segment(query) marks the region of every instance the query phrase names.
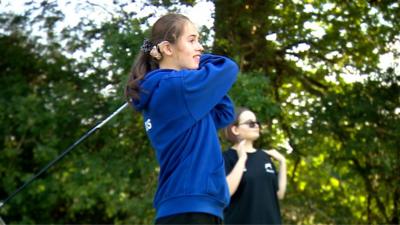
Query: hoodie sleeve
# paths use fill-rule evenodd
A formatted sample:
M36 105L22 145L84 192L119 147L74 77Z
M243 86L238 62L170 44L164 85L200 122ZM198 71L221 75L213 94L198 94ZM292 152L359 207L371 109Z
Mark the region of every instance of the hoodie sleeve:
M225 95L219 103L212 109L211 114L212 116L217 129L219 129L227 126L234 121L235 112L234 111L234 107L233 103L229 97L230 96Z
M235 62L226 57L207 54L203 54L200 61L200 65L198 70L188 70L183 76L183 88L184 96L186 100L188 108L194 119L198 120L200 119L213 110L213 114L220 125L224 125L224 118L226 111L221 110L226 108L228 101L222 100L236 80L238 71L238 67ZM220 102L221 105L214 109Z

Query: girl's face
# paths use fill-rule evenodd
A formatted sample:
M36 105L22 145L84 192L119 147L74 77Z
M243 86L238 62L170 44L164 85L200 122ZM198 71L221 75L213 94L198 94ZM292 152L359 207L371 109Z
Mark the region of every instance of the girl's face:
M200 56L203 50L204 50L202 46L199 42L199 35L196 28L193 23L187 21L184 26L183 31L181 35L177 40L176 44L172 45L173 51L174 53L173 58L175 66L177 70L186 69L198 69L200 60Z
M240 115L238 119L238 123L232 128L236 130L235 134L236 133L240 138L240 139L244 139L250 141L254 141L259 137L260 129L260 125L258 122L254 113L250 111L245 111L240 114Z

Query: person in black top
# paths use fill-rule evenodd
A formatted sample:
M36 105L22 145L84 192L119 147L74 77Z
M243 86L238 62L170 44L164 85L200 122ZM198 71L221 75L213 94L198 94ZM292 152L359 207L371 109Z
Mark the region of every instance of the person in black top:
M279 199L283 198L285 193L287 180L286 175L286 161L284 156L275 150L261 150L253 148L253 142L260 136L260 123L256 120L256 116L251 110L244 108L238 108L235 122L223 130L228 140L233 143L232 147L223 153L225 164L225 168L231 199L229 206L224 210L224 224L282 224L279 203ZM279 173L271 159L271 158L279 162Z

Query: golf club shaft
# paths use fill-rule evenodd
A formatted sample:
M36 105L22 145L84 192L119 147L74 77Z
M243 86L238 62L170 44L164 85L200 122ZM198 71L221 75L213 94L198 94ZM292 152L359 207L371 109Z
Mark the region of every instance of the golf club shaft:
M25 188L37 178L45 172L52 166L60 160L65 156L74 148L93 133L100 128L112 118L125 108L129 103L126 103L120 107L113 113L101 122L96 126L87 132L74 143L66 149L59 155L44 167L21 186L5 199L4 201L0 202L0 208L2 207L17 194L23 190Z

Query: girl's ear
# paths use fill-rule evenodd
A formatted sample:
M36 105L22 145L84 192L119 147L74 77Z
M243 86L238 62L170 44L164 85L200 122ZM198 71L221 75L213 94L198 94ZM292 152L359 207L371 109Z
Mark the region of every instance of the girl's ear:
M238 134L239 136L238 127L234 125L232 127L231 125L231 129L230 127L232 133L237 136Z
M169 41L163 41L165 42L161 42L158 46L160 51L163 55L171 56L173 52L172 48L171 43L167 42Z

